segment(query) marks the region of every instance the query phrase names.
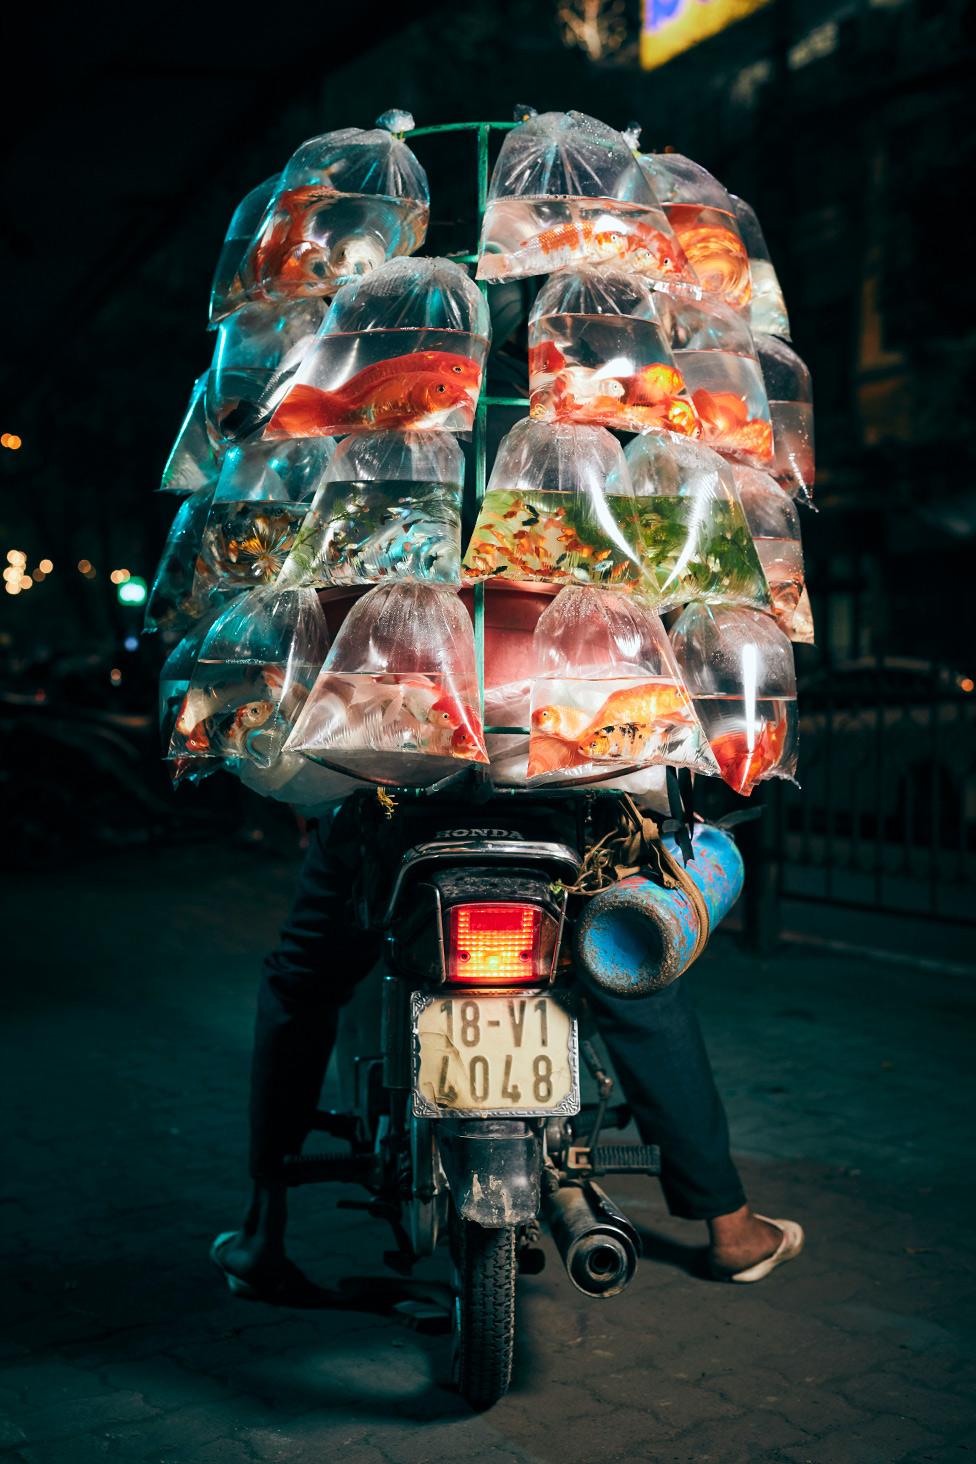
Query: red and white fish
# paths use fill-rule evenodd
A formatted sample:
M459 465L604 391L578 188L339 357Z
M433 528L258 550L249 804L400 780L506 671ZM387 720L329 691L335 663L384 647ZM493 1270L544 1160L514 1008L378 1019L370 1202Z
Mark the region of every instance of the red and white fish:
M756 783L779 764L784 749L788 725L787 715L784 711L776 722L764 721L758 733L743 729L725 732L711 740L710 746L723 780L738 793L746 798L750 795Z
M568 222L546 230L523 244L517 253L541 252L550 271L581 260L593 260L601 262L621 261L638 272L645 269L664 277L687 277L689 273L687 262L680 248L657 228L640 221L624 222L608 218L597 221Z

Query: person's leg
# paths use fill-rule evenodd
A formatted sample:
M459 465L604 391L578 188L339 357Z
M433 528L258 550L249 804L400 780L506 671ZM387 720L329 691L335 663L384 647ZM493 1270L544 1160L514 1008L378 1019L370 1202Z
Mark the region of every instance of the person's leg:
M777 1229L755 1216L748 1206L742 1183L731 1157L726 1116L715 1082L687 978L680 979L646 998L613 997L588 984L589 1002L643 1140L661 1146L661 1182L671 1214L684 1218L705 1220L710 1227L712 1263L720 1270L738 1271L773 1253L783 1237Z

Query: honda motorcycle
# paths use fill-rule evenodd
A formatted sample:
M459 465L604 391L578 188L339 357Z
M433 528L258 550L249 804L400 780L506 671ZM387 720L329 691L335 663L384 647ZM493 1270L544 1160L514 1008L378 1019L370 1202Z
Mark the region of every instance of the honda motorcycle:
M508 1389L516 1335L516 1277L542 1269L541 1228L549 1230L576 1288L594 1299L619 1294L634 1277L640 1248L637 1232L598 1183L605 1176L624 1173L658 1174L660 1154L652 1145L601 1144L603 1131L627 1126L630 1112L610 1103L613 1083L580 1027L586 1005L570 953L568 909L582 864L581 849L500 827L447 828L405 850L382 895L363 915L385 933L386 955L344 1014L336 1057L352 1100L351 1111L319 1114L314 1127L347 1141L349 1153L293 1156L286 1165L291 1185L328 1180L363 1183L371 1195L363 1207L392 1225L398 1248L386 1258L404 1273L444 1242L452 1260L455 1383L468 1403L479 1410L493 1405ZM596 1080L597 1103L580 1105L580 1058Z

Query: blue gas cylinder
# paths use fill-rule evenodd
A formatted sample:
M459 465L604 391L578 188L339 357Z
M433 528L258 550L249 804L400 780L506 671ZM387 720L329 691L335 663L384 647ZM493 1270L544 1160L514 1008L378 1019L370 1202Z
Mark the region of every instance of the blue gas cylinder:
M626 877L588 901L576 926L576 957L586 975L601 989L616 996L644 996L671 983L687 968L699 936L699 916L690 896L681 888L666 889L641 875ZM708 824L696 824L693 835L694 856L685 869L701 891L710 915L710 930L714 930L736 902L744 883L743 860L733 839L724 830ZM665 836L664 843L680 863L681 857L671 836Z

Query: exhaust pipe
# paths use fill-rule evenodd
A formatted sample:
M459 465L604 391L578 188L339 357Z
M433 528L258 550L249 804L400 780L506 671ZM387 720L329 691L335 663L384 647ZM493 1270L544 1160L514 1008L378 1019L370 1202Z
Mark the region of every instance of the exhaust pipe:
M573 1283L585 1295L602 1298L619 1294L634 1277L640 1252L639 1237L628 1219L615 1207L601 1188L594 1181L559 1186L554 1180L544 1197L543 1215Z

